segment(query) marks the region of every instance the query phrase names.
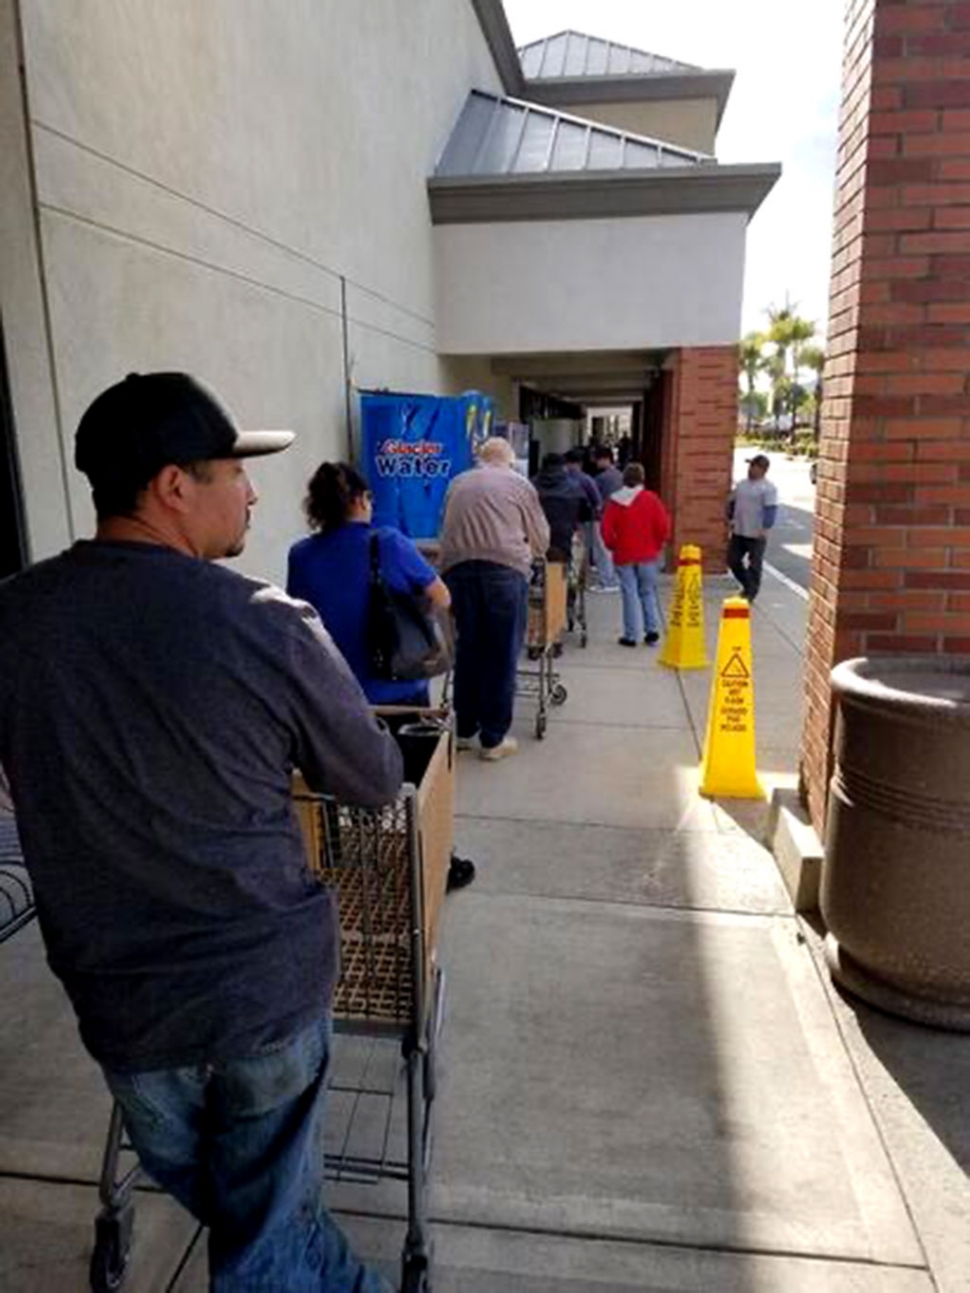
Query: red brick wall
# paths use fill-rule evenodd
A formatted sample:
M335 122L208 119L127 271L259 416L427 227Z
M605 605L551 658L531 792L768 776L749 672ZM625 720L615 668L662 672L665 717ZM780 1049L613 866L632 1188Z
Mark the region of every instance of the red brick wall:
M970 652L970 134L970 4L962 0L852 0L848 9L832 270L829 360L826 372L807 671L808 705L803 739L802 780L815 824L823 824L830 755L829 671L835 662L853 655L903 651Z
M732 452L738 417L738 363L736 346L685 348L670 356L669 397L666 401L661 492L673 515L674 534L671 550L674 555L684 542L702 546L705 569L724 571L725 541L724 506L730 486Z

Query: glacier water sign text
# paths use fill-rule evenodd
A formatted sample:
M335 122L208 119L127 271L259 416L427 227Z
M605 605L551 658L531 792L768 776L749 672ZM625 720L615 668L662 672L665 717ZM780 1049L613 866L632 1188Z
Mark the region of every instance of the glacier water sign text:
M387 439L380 446L375 458L378 474L382 477L448 479L451 471L451 459L442 457L445 447L442 442L422 440L412 442L395 439Z

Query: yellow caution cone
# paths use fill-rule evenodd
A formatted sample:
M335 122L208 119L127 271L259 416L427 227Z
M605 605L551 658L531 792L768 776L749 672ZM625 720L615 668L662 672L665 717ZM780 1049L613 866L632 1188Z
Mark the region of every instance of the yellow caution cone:
M705 741L700 771L700 794L711 797L765 799L765 793L756 773L754 699L749 603L741 598L727 598L723 604L719 633L716 666L711 688Z
M705 643L702 588L701 549L695 545L683 545L680 550L675 591L668 629L659 660L660 664L677 669L699 669L708 667Z

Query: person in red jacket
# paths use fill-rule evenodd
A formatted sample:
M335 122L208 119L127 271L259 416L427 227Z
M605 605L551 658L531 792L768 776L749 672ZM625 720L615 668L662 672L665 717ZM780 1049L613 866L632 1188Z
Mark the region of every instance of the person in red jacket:
M658 642L660 625L657 589L659 559L670 534L670 520L665 506L656 494L645 488L645 474L641 464L634 462L624 467L623 487L613 494L607 503L602 522L603 539L613 558L622 593L623 631L618 644L634 648L638 640L639 607L642 611L645 644L652 646Z

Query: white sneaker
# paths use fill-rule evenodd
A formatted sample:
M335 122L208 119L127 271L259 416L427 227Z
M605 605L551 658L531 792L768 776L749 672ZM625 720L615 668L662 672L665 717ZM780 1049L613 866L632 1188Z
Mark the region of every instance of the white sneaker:
M476 737L456 737L455 743L457 751L467 751L473 749L476 743Z
M493 747L483 747L480 751L480 758L486 761L498 761L516 753L518 749L518 743L515 738L507 736L497 745Z

